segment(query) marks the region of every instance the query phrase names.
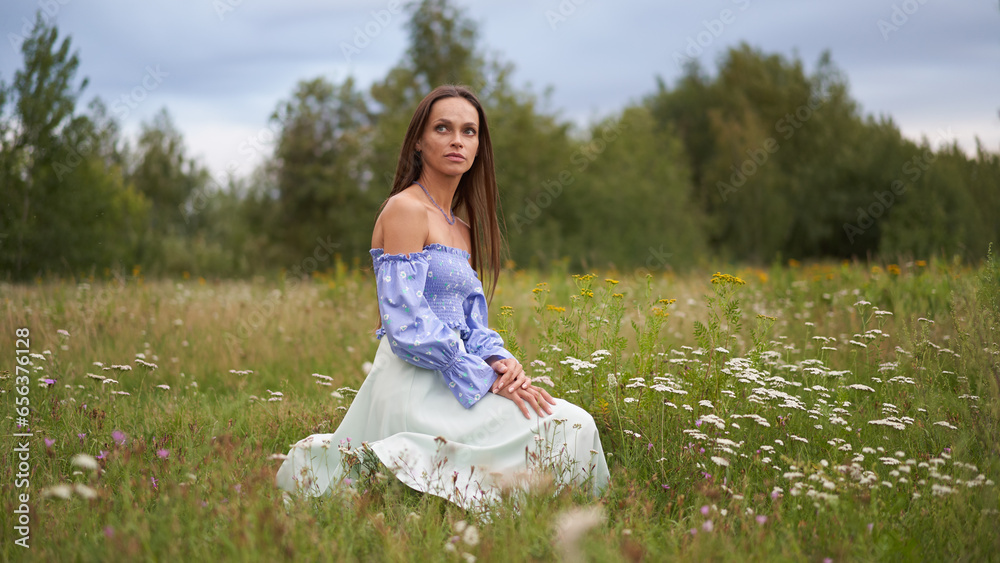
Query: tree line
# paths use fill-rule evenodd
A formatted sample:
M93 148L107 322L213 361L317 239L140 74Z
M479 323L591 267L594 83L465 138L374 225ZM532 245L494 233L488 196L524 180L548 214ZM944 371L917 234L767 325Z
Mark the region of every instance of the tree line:
M0 279L21 280L48 275L98 276L120 269L167 275L239 276L281 269L306 273L346 264L366 264L376 210L389 191L402 137L416 103L438 83L462 83L477 91L488 113L511 260L521 266L543 267L561 259L569 268L678 269L716 258L762 264L777 260L956 257L979 261L1000 235L1000 156L978 144L974 156L964 153L946 130L917 142L903 137L891 117L864 115L849 93L846 78L826 53L809 73L801 61L742 45L731 47L712 72L691 62L672 86L659 78L647 96L582 129L547 108L548 96L512 86L513 64L483 50L475 24L449 0L423 0L406 5L409 48L385 76L364 90L350 77L336 83L322 76L302 80L269 116L264 161L246 176L217 181L187 150L165 107L133 140L123 137L117 113L98 98L78 109L86 79L77 80L78 55L41 14L21 47L24 63L9 82L0 74Z

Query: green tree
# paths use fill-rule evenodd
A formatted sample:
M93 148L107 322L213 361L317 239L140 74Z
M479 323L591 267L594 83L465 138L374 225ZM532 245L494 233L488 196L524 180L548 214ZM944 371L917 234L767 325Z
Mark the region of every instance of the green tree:
M566 188L575 216L569 228L582 267L615 267L625 270L639 268L652 272L671 270L693 264L705 250L701 212L691 200L690 173L685 162L683 145L673 129L658 129L647 106L636 105L593 126L588 140L579 146L571 159L576 180Z
M71 49L69 37L60 42L57 27L48 25L39 11L33 30L22 45L24 68L15 72L12 85L0 81L0 180L4 188L0 194L0 266L7 277L22 279L49 271L76 273L97 266L107 267L133 258L136 224L141 221L146 208L143 198L123 183L116 159L117 130L107 122L101 102L94 103L95 119L76 113L76 102L87 81L75 82L79 58Z
M478 28L462 9L445 0L423 0L407 4L409 45L403 59L381 80L372 85L371 97L377 108L371 158L373 184L380 199L388 195L399 154L399 148L413 112L420 100L436 86L447 83L464 84L476 92L487 114L494 151L501 212L505 216L510 257L517 263L537 265L566 254L574 254L576 249L569 248L562 229L571 220L565 201L538 211L538 197L545 198L546 183L557 182L560 172L571 167L572 144L568 136L569 125L539 109L546 99L513 87L510 79L515 67L495 54L486 54L478 44Z
M764 262L776 257L845 256L868 250L877 245L877 231L850 240L842 228L858 205L866 205L873 193L888 186L885 170L902 164L898 132L890 122L863 122L856 103L849 96L846 80L827 52L820 57L815 72L807 75L800 60L769 55L744 44L730 49L719 64L717 76L709 77L696 65L690 65L672 92L660 81L659 90L646 101L661 129L676 125L690 162L694 199L707 218L707 233L713 248L727 257Z
M186 228L185 205L196 191L205 189L210 179L209 172L194 159L187 157L182 134L175 127L167 111L164 107L151 121L142 124L133 157L134 163L128 175L129 181L150 201L152 208L149 220L149 231L157 236L183 234Z
M377 207L378 199L367 188L371 175L369 166L372 120L365 98L355 87L353 79L349 78L337 86L322 78L300 82L291 99L280 103L271 118L281 127L271 165L271 174L277 194L278 242L286 255L301 260L313 254L317 246L325 247L320 255L329 254L329 248L335 246L345 259L366 256L370 244L371 228L368 219Z

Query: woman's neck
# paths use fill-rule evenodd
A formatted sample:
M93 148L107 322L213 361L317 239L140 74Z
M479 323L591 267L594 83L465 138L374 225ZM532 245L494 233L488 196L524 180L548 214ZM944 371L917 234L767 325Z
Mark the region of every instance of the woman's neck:
M424 169L417 180L427 191L438 205L445 210L450 210L452 207L452 202L461 178L460 176L447 176L435 173Z

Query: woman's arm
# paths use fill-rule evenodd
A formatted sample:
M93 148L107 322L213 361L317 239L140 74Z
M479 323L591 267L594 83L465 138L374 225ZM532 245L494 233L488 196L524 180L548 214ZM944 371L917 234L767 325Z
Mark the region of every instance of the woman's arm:
M497 393L502 387L510 385L509 391L514 391L515 387L526 389L530 384L530 379L524 374L522 365L516 360L511 352L504 347L504 341L498 332L488 328L488 309L486 300L481 283L466 300L464 304L465 320L470 332L465 340L466 350L481 357L501 376L493 386L493 392Z
M376 282L380 315L393 352L405 361L419 367L440 371L451 392L462 405L469 408L489 392L496 378L496 372L479 357L468 352L462 353L459 347L460 339L432 310L423 292L429 266L427 250L406 254L382 254L376 260Z
M496 378L494 370L475 354L460 353L458 336L438 318L431 309L423 293L429 267L428 254L423 248L428 233L427 214L423 205L402 195L398 195L389 199L382 211L383 254L376 258L375 268L378 303L382 324L394 353L403 360L419 367L440 371L452 392L464 407L470 407L490 390L490 386Z

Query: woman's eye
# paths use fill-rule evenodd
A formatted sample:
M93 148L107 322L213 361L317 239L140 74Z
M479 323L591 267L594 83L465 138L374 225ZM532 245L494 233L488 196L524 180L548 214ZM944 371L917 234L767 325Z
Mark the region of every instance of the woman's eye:
M443 125L439 125L437 126L436 126L435 130L442 132L447 130L447 127Z
M467 134L474 135L476 134L476 130L472 128L467 128L465 131Z

